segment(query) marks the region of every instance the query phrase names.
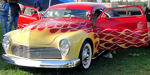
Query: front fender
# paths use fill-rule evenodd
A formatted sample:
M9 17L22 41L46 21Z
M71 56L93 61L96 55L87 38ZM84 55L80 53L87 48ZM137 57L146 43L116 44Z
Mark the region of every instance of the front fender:
M63 58L63 60L70 60L77 59L79 56L80 50L82 45L86 38L92 38L88 36L92 35L90 34L92 33L87 33L82 30L78 30L80 31L69 32L61 34L55 41L54 44L56 45L57 43L57 48L59 48L59 44L60 40L65 39L66 39L70 40L71 44L70 45L70 49L67 56L62 56Z

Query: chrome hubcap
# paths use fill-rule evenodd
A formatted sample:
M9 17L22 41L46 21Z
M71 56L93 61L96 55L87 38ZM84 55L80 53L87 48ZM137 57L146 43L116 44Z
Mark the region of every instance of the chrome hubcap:
M91 48L90 44L86 44L83 50L82 59L82 63L84 67L84 68L88 68L90 66L91 60Z

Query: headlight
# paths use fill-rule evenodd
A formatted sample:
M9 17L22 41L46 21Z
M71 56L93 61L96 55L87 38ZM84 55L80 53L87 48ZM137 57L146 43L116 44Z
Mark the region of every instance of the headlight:
M4 49L4 50L8 50L10 46L10 37L8 36L4 36L2 40L2 45Z
M67 39L62 39L59 44L59 48L61 52L62 55L65 56L68 54L70 47L70 41Z

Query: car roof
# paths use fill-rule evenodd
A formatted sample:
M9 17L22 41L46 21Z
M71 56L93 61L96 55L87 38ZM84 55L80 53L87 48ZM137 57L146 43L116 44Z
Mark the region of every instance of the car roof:
M50 9L54 9L65 8L80 9L83 9L91 11L92 10L96 8L107 8L103 5L98 3L88 2L71 2L69 3L64 3L55 5L50 7L48 10Z

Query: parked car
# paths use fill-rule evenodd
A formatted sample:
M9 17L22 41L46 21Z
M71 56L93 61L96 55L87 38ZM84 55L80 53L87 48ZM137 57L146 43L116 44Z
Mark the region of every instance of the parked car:
M148 46L148 40L149 42L148 35L148 31L146 18L144 13L141 7L137 5L132 6L116 7L105 9L107 8L103 5L95 3L88 3L82 2L84 3L67 3L55 5L47 9L45 13L44 14L42 19L32 23L28 26L22 29L15 30L5 34L2 40L2 44L5 51L5 54L2 55L2 57L7 63L23 66L31 67L54 68L70 68L78 66L83 69L87 69L89 68L91 64L92 58L94 59L95 58L103 52L107 50L115 50L124 48L128 48Z

